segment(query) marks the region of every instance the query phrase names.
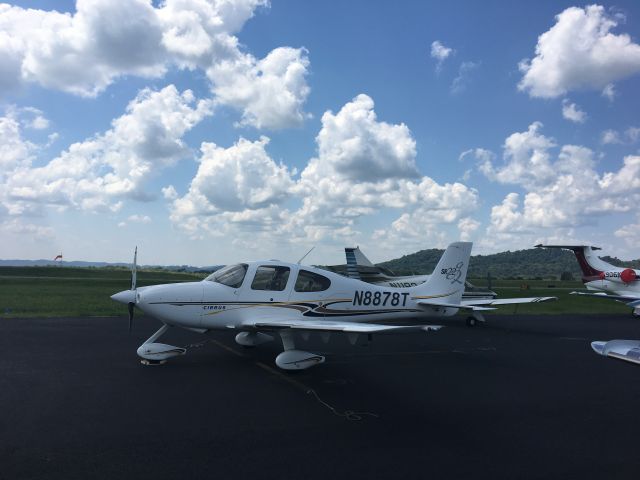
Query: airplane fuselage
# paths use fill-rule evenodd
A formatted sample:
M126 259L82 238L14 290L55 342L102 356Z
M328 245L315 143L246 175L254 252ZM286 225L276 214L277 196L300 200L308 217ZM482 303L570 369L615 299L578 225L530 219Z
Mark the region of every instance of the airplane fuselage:
M167 284L138 288L137 307L167 324L202 330L240 328L247 319L271 317L284 321L292 319L316 319L362 322L394 321L415 317L444 316L454 315L459 310L455 308L419 306L416 302L423 298L415 293L416 288L396 288L379 286L343 277L334 273L310 267L271 261L246 263L246 273L240 285L229 286L210 280L177 284ZM287 271L287 280L270 290L266 290L264 285L255 286L261 270L274 268ZM298 278L301 270L326 279L328 289L317 291L300 291L305 289ZM465 287L461 285L453 285L452 289Z

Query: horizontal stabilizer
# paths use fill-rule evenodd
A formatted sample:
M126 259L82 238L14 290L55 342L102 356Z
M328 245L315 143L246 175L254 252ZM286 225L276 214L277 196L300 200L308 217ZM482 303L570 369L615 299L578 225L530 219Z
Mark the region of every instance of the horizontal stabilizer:
M495 306L515 304L537 303L550 301L557 300L557 297L526 297L524 298L514 298L492 299L476 299L478 300L471 299L462 301L462 304L468 306Z
M260 330L273 330L288 329L306 331L342 332L347 333L389 333L413 331L421 331L437 330L442 327L439 325L415 325L411 326L397 325L387 325L364 323L323 320L280 321L262 320L251 320L243 323L243 328L250 328Z
M640 340L612 340L610 341L595 341L591 343L593 350L597 353L604 356L626 361L640 365Z

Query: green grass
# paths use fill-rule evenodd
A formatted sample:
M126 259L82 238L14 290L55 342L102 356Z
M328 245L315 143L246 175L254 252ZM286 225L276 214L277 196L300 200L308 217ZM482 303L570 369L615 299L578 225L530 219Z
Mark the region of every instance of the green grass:
M580 281L524 280L494 280L492 282L492 289L498 294L498 298L533 297L557 297L559 300L532 304L506 305L498 308L495 313L511 314L515 312L526 314L553 314L574 313L613 314L617 313L626 314L631 312L630 308L619 302L611 300L570 295L571 291L586 291ZM470 279L475 286L486 286L486 279Z
M127 315L127 307L110 299L111 294L130 288L130 272L125 269L86 268L34 267L0 267L0 316L5 317L97 316ZM203 277L193 274L158 271L138 271L138 286L199 280Z
M126 307L109 299L112 294L130 288L130 272L126 269L94 268L28 267L0 267L0 317L6 318L21 317L88 316L124 316L128 313ZM628 314L631 309L615 301L569 295L570 291L582 289L581 282L568 282L537 280L494 280L491 287L501 298L524 297L557 296L560 300L550 302L500 307L495 313L511 314L515 312L534 314L592 313L615 313ZM200 280L202 275L154 270L138 272L138 286ZM476 286L486 286L486 279L470 279Z

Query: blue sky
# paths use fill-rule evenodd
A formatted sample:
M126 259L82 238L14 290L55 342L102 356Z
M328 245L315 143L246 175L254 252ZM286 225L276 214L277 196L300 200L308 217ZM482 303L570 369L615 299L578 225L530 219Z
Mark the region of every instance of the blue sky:
M540 242L578 242L598 245L620 258L638 258L640 179L640 131L638 86L640 69L640 9L635 2L580 4L565 2L379 2L219 1L113 2L98 0L79 2L22 2L0 6L0 227L2 258L48 258L62 252L66 259L124 261L138 244L142 263L204 265L265 257L295 261L314 245L310 263L341 262L343 246L358 245L376 262L458 240L474 240L474 253L522 249Z

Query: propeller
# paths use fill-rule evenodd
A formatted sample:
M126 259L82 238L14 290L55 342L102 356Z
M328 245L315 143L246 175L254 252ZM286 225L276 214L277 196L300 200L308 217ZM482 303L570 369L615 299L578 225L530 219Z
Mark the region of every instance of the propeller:
M134 252L134 256L131 273L131 286L130 290L134 293L133 297L134 301L128 303L128 308L129 318L128 329L129 333L131 333L133 321L136 294L137 274L137 245Z

